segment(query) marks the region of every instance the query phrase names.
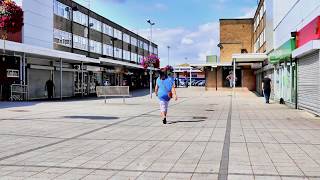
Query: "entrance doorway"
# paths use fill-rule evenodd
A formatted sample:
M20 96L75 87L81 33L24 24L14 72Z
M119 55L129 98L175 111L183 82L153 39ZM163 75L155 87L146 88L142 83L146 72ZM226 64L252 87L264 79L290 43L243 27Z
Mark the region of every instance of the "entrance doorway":
M222 72L223 73L222 76L223 87L230 87L230 82L227 78L229 75L230 74L232 73L233 76L233 67L223 67ZM242 70L238 68L237 70L236 68L236 87L242 87Z

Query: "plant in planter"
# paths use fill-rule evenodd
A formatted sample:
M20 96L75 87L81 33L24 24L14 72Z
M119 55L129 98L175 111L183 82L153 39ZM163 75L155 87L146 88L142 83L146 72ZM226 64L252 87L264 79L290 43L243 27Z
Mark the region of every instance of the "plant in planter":
M146 70L149 67L159 68L160 66L160 60L156 55L152 54L144 58L141 64Z

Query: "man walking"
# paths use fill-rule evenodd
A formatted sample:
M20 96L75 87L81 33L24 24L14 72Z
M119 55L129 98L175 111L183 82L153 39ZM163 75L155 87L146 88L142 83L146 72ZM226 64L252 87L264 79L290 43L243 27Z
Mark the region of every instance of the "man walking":
M264 76L266 77L262 80L262 87L264 96L267 104L269 104L270 95L271 93L271 80L268 76Z
M53 97L54 88L55 86L52 80L50 79L46 82L45 89L47 92L48 99L51 100Z

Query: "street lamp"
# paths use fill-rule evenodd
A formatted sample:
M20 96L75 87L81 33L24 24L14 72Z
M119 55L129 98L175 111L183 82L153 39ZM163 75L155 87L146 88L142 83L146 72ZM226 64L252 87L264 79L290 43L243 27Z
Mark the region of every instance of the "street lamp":
M168 65L170 65L170 54L169 51L170 53L170 48L172 47L168 46L167 45L168 51Z
M147 19L147 22L150 26L150 35L149 50L149 55L151 54L152 40L152 27L156 24L149 19L148 21ZM150 74L149 72L150 76L150 80L149 78L150 84L150 97L152 100L152 92L153 94L152 88L153 90L152 85L153 87L152 83L153 85L152 80L152 75L153 73L151 67L150 70Z

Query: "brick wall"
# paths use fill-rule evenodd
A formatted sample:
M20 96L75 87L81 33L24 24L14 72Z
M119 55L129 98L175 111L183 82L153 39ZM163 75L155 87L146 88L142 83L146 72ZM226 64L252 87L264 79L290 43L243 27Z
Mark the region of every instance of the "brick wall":
M244 87L251 91L255 91L256 89L256 77L254 73L254 69L253 71L249 66L248 68L244 67L243 70L242 83L242 87Z
M222 44L223 48L220 49L220 58L222 63L228 62L232 62L232 54L239 53L241 53L241 49L246 49L248 53L251 53L253 50L252 42L253 38L253 19L221 19L220 22L220 43Z
M216 82L217 82L218 85L217 86L218 88L222 87L223 84L222 79L222 71L221 67L218 67L218 69L216 68L215 67L213 71L212 72L210 68L206 69L206 88L209 89L215 89L216 87ZM217 80L216 80L216 76L218 75Z

